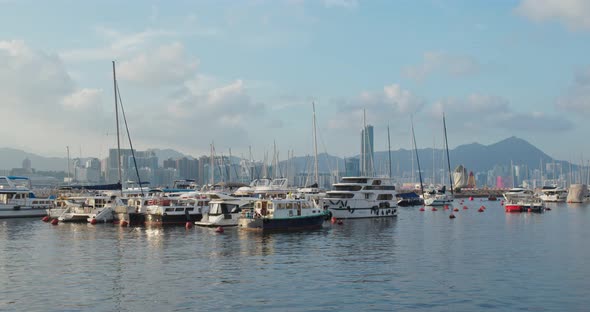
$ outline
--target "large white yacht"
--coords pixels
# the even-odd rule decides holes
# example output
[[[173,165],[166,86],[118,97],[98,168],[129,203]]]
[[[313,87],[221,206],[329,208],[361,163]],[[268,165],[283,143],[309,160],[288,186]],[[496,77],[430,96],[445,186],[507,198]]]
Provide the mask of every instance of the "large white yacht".
[[[46,209],[52,207],[53,203],[53,199],[49,198],[36,198],[34,194],[31,190],[31,184],[29,179],[25,177],[5,176],[0,176],[0,218],[42,217],[46,215]]]
[[[397,214],[397,204],[395,187],[390,178],[370,177],[343,177],[341,181],[333,185],[333,190],[326,192],[326,197],[320,200],[321,208],[328,209],[332,216],[338,218],[362,218],[395,217]]]
[[[540,193],[539,198],[545,202],[565,202],[568,194],[568,190],[565,189],[560,187],[554,186],[544,186],[541,190],[541,195]]]

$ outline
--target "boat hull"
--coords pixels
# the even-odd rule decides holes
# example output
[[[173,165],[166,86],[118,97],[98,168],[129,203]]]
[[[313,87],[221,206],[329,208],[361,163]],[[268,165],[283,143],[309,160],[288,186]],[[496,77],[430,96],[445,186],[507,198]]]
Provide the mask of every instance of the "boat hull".
[[[241,229],[255,231],[296,231],[303,230],[318,229],[322,227],[326,215],[320,214],[322,215],[317,215],[305,217],[283,218],[241,218],[237,226]]]
[[[165,215],[159,214],[150,214],[148,213],[144,215],[145,222],[144,220],[145,225],[185,225],[187,221],[193,223],[201,220],[203,214],[169,214]],[[134,223],[131,220],[131,213],[130,216],[130,223]]]
[[[42,217],[47,215],[47,212],[45,208],[36,208],[28,207],[16,206],[12,208],[0,208],[0,218],[16,218],[37,217]]]
[[[332,217],[339,219],[351,219],[370,218],[397,217],[397,207],[381,207],[353,208],[346,208],[329,208]]]
[[[544,207],[541,205],[533,205],[513,204],[508,204],[506,205],[505,206],[505,212],[509,213],[524,212],[528,212],[530,208],[532,212],[540,212],[544,211]]]

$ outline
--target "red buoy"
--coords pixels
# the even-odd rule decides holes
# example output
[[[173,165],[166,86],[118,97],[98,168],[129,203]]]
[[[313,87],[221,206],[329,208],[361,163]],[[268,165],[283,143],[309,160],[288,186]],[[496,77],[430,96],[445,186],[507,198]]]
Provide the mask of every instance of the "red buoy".
[[[481,208],[480,209],[479,207],[478,212],[482,212],[485,210]]]
[[[186,222],[185,227],[187,229],[191,229],[192,227],[192,222]]]
[[[218,233],[224,233],[224,231],[223,227],[220,226],[216,228],[215,232]]]
[[[433,206],[432,211],[437,211],[436,207],[434,207]]]
[[[455,215],[451,213],[449,216],[450,219],[452,219],[456,218]]]
[[[97,221],[94,217],[90,222],[90,224],[94,225],[97,224]]]
[[[459,211],[459,209],[458,208],[454,208],[453,211]]]
[[[342,220],[338,220],[337,224],[339,225],[343,225],[343,221]]]
[[[467,206],[463,206],[463,209],[466,210],[469,208]]]
[[[128,222],[124,220],[121,220],[123,221],[119,221],[121,222],[119,223],[121,227],[125,227],[128,226]]]
[[[331,220],[331,222],[332,224],[337,223],[337,218],[336,217],[332,217]]]
[[[50,220],[49,216],[46,216],[42,218],[42,221],[45,222],[49,222]]]
[[[527,211],[529,212],[532,212],[532,209],[530,208],[529,207]]]
[[[56,218],[52,220],[51,223],[53,225],[57,225],[59,222],[60,221]]]
[[[449,205],[447,204],[445,204],[444,207],[445,210],[449,209]]]
[[[425,211],[425,209],[426,208],[422,207],[418,210],[421,211]]]
[[[484,210],[486,209],[486,207],[482,205],[480,208]]]
[[[472,201],[473,201],[474,198],[473,197],[469,197],[469,200]]]

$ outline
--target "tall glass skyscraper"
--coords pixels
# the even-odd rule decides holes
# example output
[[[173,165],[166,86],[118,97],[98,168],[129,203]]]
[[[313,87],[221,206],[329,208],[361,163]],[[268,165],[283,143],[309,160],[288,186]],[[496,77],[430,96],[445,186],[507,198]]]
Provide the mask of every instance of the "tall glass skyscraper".
[[[361,175],[366,176],[374,176],[374,148],[373,129],[373,125],[368,125],[363,129],[361,131],[361,144],[360,171]]]

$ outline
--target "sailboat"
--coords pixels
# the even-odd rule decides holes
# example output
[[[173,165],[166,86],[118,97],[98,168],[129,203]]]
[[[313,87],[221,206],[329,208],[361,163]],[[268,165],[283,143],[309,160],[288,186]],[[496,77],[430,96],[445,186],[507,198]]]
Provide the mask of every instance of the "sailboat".
[[[443,112],[443,126],[444,132],[445,146],[449,176],[449,180],[450,190],[451,194],[447,193],[446,186],[444,185],[439,189],[434,189],[423,193],[424,203],[427,206],[442,206],[447,205],[452,203],[454,198],[453,188],[452,175],[450,168],[450,162],[447,136],[445,116]]]
[[[399,197],[398,204],[400,206],[409,206],[422,205],[424,202],[424,200],[414,192],[410,192],[408,193],[398,193],[398,199]],[[413,123],[413,120],[411,119],[412,143],[414,151],[416,155],[416,160],[418,168],[419,177],[421,194],[424,194],[424,189],[418,153]]]

